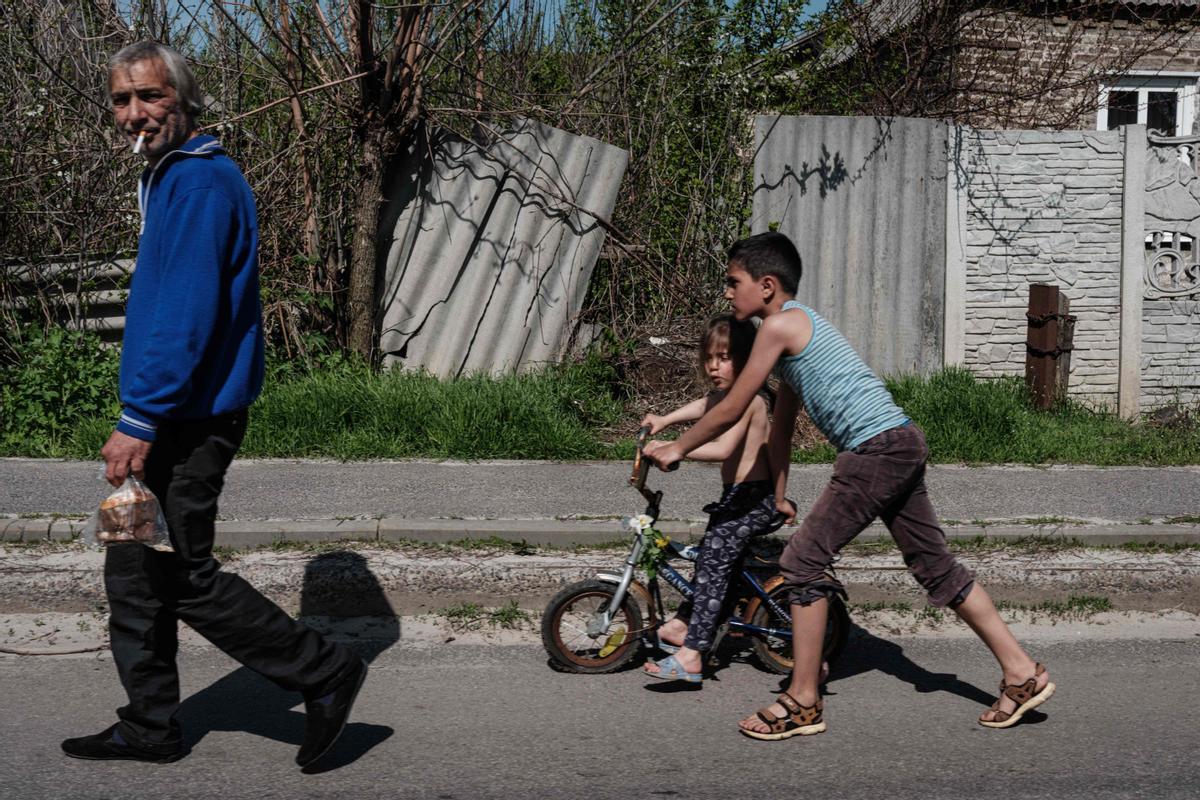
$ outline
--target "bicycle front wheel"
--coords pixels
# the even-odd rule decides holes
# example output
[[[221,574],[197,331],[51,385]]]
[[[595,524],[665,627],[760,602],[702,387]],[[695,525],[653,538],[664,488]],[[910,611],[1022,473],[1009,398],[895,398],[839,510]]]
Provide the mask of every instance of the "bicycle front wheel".
[[[549,603],[542,617],[542,641],[554,667],[567,672],[597,674],[614,672],[631,662],[639,651],[643,624],[641,610],[631,596],[627,595],[607,626],[599,627],[601,617],[612,605],[615,586],[598,580],[589,580],[571,585],[558,593]]]

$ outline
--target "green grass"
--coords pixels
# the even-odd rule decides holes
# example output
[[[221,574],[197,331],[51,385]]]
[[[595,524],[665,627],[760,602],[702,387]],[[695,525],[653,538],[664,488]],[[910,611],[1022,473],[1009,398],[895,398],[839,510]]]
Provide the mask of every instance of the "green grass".
[[[247,434],[240,451],[242,457],[324,457],[348,461],[386,458],[541,459],[571,460],[604,458],[613,450],[602,433],[620,421],[621,403],[614,395],[612,370],[594,358],[577,364],[548,368],[540,372],[500,378],[473,376],[443,381],[426,374],[396,371],[378,373],[352,361],[334,360],[310,371],[275,371],[277,380],[269,380],[251,412]],[[1,455],[28,455],[94,459],[112,430],[113,420],[108,417],[77,419],[70,436],[26,448],[18,443]]]
[[[1021,378],[980,379],[962,367],[950,367],[928,376],[904,376],[887,379],[886,384],[900,406],[925,432],[932,462],[980,464],[1004,463],[1035,464],[1146,465],[1162,466],[1200,463],[1200,412],[1191,414],[1187,423],[1170,428],[1125,421],[1114,414],[1092,408],[1075,400],[1065,401],[1048,412],[1034,409]],[[831,463],[838,453],[824,442],[809,448],[792,450],[793,463]],[[613,452],[632,456],[632,443]]]
[[[1131,424],[1110,413],[1093,410],[1080,403],[1069,400],[1046,412],[1033,409],[1020,377],[981,381],[963,368],[947,368],[926,378],[904,377],[887,381],[898,402],[926,433],[933,461],[940,462],[1045,464],[1058,463],[1174,465],[1200,463],[1200,424],[1194,422],[1168,429],[1145,424]]]
[[[482,459],[497,458],[587,459],[604,456],[606,449],[597,434],[597,427],[616,421],[620,405],[607,393],[605,368],[590,362],[578,366],[548,369],[540,373],[496,379],[475,376],[442,382],[428,375],[395,371],[381,374],[349,363],[268,388],[254,408],[242,454],[271,457],[322,456],[346,460],[415,457]]]
[[[578,363],[552,367],[536,373],[498,378],[475,376],[443,381],[425,374],[394,371],[379,374],[352,360],[333,357],[312,366],[293,366],[273,360],[264,392],[251,411],[249,428],[240,452],[243,457],[322,457],[348,461],[395,458],[528,459],[630,459],[635,451],[632,439],[613,436],[613,430],[629,430],[640,409],[623,408],[618,375],[599,356]],[[1122,465],[1176,465],[1200,463],[1200,412],[1173,428],[1131,423],[1075,402],[1065,402],[1047,413],[1032,408],[1020,378],[980,380],[963,368],[949,368],[927,377],[906,376],[887,381],[900,406],[925,430],[933,462]],[[113,429],[113,414],[63,410],[65,417],[46,430],[30,428],[0,414],[0,455],[94,459]],[[803,463],[831,462],[837,453],[827,444],[793,451],[793,460]],[[16,398],[22,386],[15,381],[5,389]]]

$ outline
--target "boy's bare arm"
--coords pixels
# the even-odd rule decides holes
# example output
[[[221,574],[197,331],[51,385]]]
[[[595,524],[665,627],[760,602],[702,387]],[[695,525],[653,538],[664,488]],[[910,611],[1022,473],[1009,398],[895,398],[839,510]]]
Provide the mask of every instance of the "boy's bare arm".
[[[754,406],[751,404],[736,423],[715,439],[696,448],[687,454],[687,458],[700,461],[721,462],[730,457],[745,438],[754,413]]]
[[[790,452],[795,420],[798,412],[799,400],[790,386],[786,384],[781,385],[775,402],[773,419],[768,440],[768,454],[771,472],[775,485],[776,508],[788,515],[787,523],[794,519],[797,510],[786,501],[786,489],[790,464]]]
[[[708,397],[702,397],[683,406],[663,416],[648,414],[642,419],[640,425],[651,427],[650,433],[654,434],[672,425],[682,422],[690,422],[701,418],[708,406]]]
[[[663,469],[678,461],[695,448],[717,437],[740,419],[761,387],[765,384],[772,370],[782,354],[787,343],[786,328],[774,316],[765,320],[758,333],[748,361],[724,399],[711,408],[693,427],[673,442],[650,442],[644,453]]]

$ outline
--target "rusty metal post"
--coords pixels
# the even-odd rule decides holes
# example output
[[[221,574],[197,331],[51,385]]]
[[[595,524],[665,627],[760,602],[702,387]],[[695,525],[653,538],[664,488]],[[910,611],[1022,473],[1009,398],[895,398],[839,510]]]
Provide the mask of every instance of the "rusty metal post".
[[[1025,372],[1026,384],[1036,408],[1048,409],[1052,406],[1055,396],[1054,384],[1056,375],[1053,351],[1057,348],[1058,334],[1057,320],[1059,291],[1057,285],[1033,284],[1030,288],[1026,350],[1026,367]]]

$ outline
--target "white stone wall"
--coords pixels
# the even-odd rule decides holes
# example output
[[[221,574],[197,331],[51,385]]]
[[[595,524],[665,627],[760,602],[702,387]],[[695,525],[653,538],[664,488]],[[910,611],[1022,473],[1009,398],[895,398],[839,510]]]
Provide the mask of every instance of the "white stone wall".
[[[1193,407],[1200,403],[1200,300],[1178,299],[1144,299],[1143,304],[1143,327],[1141,361],[1141,388],[1140,407],[1143,412],[1176,403]]]
[[[963,164],[967,207],[965,248],[966,292],[965,364],[983,376],[1024,375],[1029,286],[1034,283],[1054,283],[1071,301],[1071,311],[1077,318],[1071,365],[1070,394],[1110,409],[1116,408],[1118,376],[1123,162],[1122,132],[1052,132],[965,130]]]

